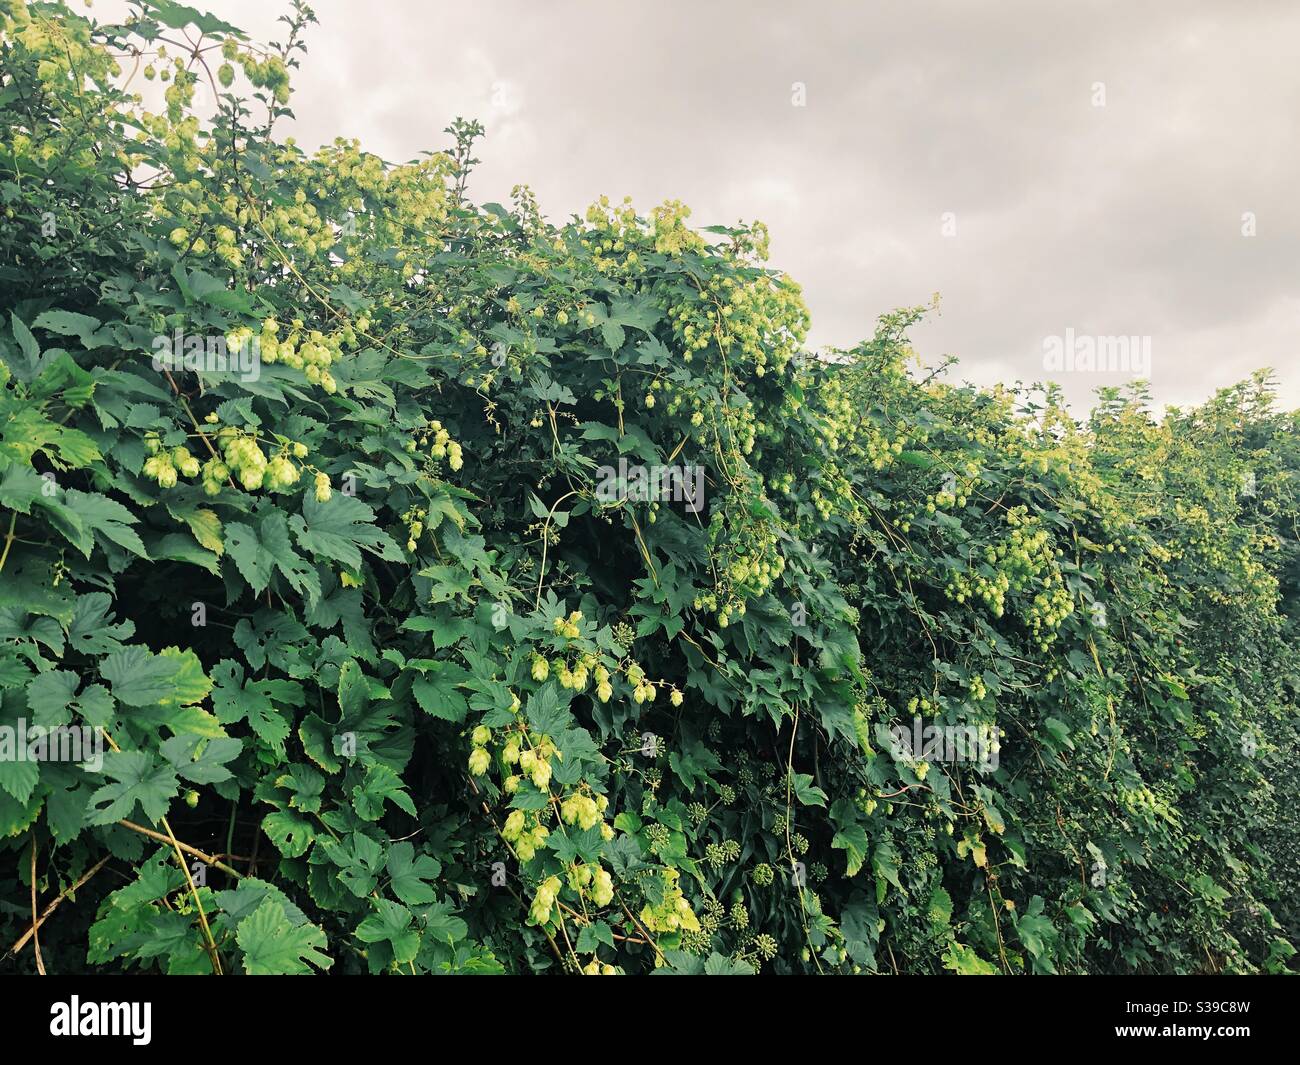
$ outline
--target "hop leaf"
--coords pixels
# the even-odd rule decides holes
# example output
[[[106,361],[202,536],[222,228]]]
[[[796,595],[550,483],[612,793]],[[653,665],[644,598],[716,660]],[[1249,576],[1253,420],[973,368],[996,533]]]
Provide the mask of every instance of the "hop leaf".
[[[302,975],[312,973],[312,968],[329,969],[333,960],[323,952],[327,942],[324,932],[314,925],[307,923],[294,926],[287,917],[283,903],[273,896],[268,896],[256,910],[239,924],[236,936],[237,942],[244,955],[244,969],[250,975]]]
[[[104,757],[104,773],[117,782],[102,786],[91,797],[90,802],[93,812],[87,823],[91,825],[103,825],[130,818],[138,803],[150,823],[157,823],[166,813],[170,802],[179,792],[179,782],[171,766],[159,766],[148,751],[125,752],[108,752]]]

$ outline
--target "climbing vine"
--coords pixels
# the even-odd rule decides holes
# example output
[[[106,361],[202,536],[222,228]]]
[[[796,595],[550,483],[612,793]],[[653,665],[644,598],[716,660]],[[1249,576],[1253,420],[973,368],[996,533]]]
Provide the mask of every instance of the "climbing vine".
[[[1293,964],[1296,912],[1297,415],[1279,412],[1263,373],[1196,408],[1155,414],[1142,387],[1106,390],[1081,422],[1052,387],[981,390],[918,372],[907,334],[925,308],[888,313],[857,348],[812,356],[799,286],[769,266],[762,224],[692,228],[687,207],[600,200],[566,224],[548,222],[524,185],[506,206],[469,199],[479,125],[454,121],[442,149],[396,166],[343,139],[311,152],[276,133],[314,14],[295,2],[278,46],[170,0],[139,1],[124,24],[97,22],[59,3],[0,0],[0,537],[0,966],[9,971],[220,973],[1278,972]]]

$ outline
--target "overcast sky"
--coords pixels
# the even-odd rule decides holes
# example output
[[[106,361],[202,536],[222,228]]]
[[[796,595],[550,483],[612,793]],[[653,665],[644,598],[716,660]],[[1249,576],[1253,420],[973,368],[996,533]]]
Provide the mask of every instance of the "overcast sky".
[[[759,218],[771,227],[773,263],[798,279],[813,313],[813,344],[847,346],[871,332],[877,314],[941,294],[941,314],[914,334],[922,358],[957,355],[960,375],[980,383],[1043,379],[1047,337],[1149,336],[1151,389],[1161,403],[1193,403],[1263,365],[1277,369],[1285,404],[1300,407],[1300,4],[1293,0],[994,2],[954,0],[840,3],[692,0],[609,2],[317,0],[308,56],[295,81],[296,136],[309,148],[341,134],[396,162],[447,142],[441,131],[456,114],[481,119],[488,131],[471,191],[479,200],[506,199],[514,183],[530,183],[549,217],[560,221],[602,194],[632,196],[643,211],[669,197],[688,202],[698,226]],[[264,39],[277,38],[278,0],[191,0]],[[1077,371],[1056,375],[1080,409],[1098,385],[1121,383],[1133,374]]]

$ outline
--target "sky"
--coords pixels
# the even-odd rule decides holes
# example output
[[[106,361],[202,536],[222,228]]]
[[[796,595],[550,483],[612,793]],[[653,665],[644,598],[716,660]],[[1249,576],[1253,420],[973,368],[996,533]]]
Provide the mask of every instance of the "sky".
[[[560,222],[602,195],[631,196],[643,213],[666,199],[683,200],[699,226],[761,219],[771,229],[771,264],[799,281],[812,313],[811,345],[848,347],[871,334],[877,315],[940,297],[939,309],[913,332],[914,348],[927,365],[956,355],[956,377],[983,385],[1056,379],[1081,414],[1098,387],[1146,377],[1157,404],[1194,404],[1265,365],[1277,370],[1282,405],[1300,408],[1300,60],[1300,5],[1291,0],[1116,0],[928,0],[774,3],[763,0],[482,0],[459,4],[414,0],[315,0],[308,55],[294,79],[294,121],[284,127],[308,148],[344,135],[393,162],[448,144],[442,130],[456,115],[479,119],[487,129],[470,195],[505,202],[515,183],[531,185],[547,217]],[[263,40],[280,39],[281,0],[191,0]],[[121,5],[98,3],[93,13],[103,18]]]

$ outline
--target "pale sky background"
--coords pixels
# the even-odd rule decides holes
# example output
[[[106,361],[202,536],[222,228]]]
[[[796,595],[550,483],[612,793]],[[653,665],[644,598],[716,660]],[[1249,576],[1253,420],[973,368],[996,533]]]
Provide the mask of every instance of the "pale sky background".
[[[414,0],[317,0],[308,56],[294,78],[296,122],[285,126],[309,149],[340,134],[395,162],[447,143],[441,131],[457,114],[487,126],[471,195],[505,203],[514,183],[530,184],[549,218],[560,222],[602,194],[631,195],[642,212],[670,197],[684,200],[697,226],[760,218],[772,231],[772,263],[800,281],[813,315],[812,344],[846,346],[871,333],[877,314],[942,294],[942,313],[913,334],[921,357],[959,356],[958,375],[982,384],[1043,379],[1043,339],[1065,333],[1151,336],[1151,387],[1159,403],[1194,403],[1263,365],[1277,369],[1285,406],[1300,407],[1300,4],[1292,0],[1113,0],[1040,0],[777,3],[766,0],[484,0],[455,4]],[[280,39],[280,0],[194,0],[262,40]],[[1075,373],[1058,376],[1080,413],[1097,385],[1121,383],[1129,374]],[[1242,236],[1243,213],[1254,212],[1256,236]],[[793,106],[793,83],[805,85],[806,106]],[[956,235],[942,235],[944,213],[955,214]],[[93,13],[102,19],[120,5],[100,2]],[[1096,82],[1104,83],[1105,106],[1094,106]]]

